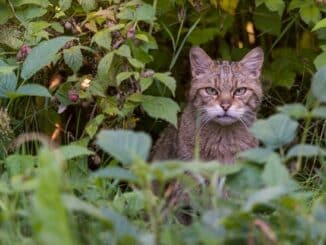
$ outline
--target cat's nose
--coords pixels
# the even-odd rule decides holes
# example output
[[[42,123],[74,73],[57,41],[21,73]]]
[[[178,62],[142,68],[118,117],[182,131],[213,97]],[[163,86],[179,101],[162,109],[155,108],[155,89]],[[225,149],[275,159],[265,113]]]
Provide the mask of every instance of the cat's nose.
[[[226,111],[230,108],[231,104],[229,103],[222,103],[221,106],[222,107],[224,111]]]

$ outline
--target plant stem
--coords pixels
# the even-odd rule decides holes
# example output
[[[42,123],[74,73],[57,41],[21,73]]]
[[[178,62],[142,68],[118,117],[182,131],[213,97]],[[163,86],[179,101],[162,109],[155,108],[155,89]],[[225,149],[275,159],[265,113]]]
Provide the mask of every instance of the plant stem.
[[[25,21],[22,21],[18,15],[16,13],[13,5],[11,1],[9,0],[7,0],[9,6],[15,18],[24,26],[26,26],[24,22]]]
[[[156,16],[157,1],[158,0],[153,0],[153,6],[154,12],[154,16]],[[151,35],[153,31],[154,23],[154,19],[150,25],[149,34]]]

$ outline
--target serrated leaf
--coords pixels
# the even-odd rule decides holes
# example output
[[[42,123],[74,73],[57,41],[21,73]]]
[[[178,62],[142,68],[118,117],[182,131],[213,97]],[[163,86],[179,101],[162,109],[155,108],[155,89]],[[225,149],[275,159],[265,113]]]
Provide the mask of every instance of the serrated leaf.
[[[175,79],[173,77],[166,73],[155,73],[153,76],[153,77],[161,82],[166,86],[168,87],[171,92],[172,92],[173,96],[175,95],[176,83]]]
[[[78,0],[79,4],[81,5],[85,12],[88,12],[97,8],[97,4],[95,0]]]
[[[53,22],[52,24],[51,22],[51,28],[60,33],[64,33],[64,29],[62,25],[61,24],[57,22]]]
[[[92,41],[92,42],[96,42],[100,47],[105,47],[103,48],[109,49],[111,48],[111,44],[112,40],[111,33],[109,29],[105,29],[98,32],[93,36]]]
[[[287,115],[281,114],[277,114],[272,116],[267,119],[261,120],[256,121],[250,130],[256,137],[260,140],[269,148],[275,149],[285,144],[290,143],[294,139],[297,127],[298,127],[298,123],[289,118]]]
[[[0,29],[0,43],[1,43],[8,46],[9,47],[15,49],[19,49],[23,44],[22,40],[21,42],[22,34],[22,33],[14,27],[2,26]],[[0,13],[1,15],[1,11],[0,9]],[[1,6],[0,8],[1,10]],[[0,21],[1,23],[1,19]]]
[[[144,21],[148,23],[150,23],[155,20],[155,11],[152,6],[152,5],[147,4],[143,4],[138,7],[137,8],[135,12],[135,17],[136,21]]]
[[[127,57],[125,58],[130,58],[131,56],[131,51],[129,47],[130,46],[123,44],[125,45],[123,45],[116,50],[115,53],[120,56]]]
[[[141,78],[140,80],[140,84],[141,90],[142,92],[146,90],[146,89],[150,87],[153,82],[153,78],[149,77],[145,78]]]
[[[98,67],[98,74],[99,78],[104,80],[107,79],[109,74],[108,73],[112,63],[114,55],[114,52],[110,52],[104,56],[100,61]]]
[[[129,56],[128,60],[131,65],[136,68],[140,68],[138,69],[144,68],[145,65],[140,61],[134,58],[130,57]]]
[[[139,158],[145,161],[147,160],[151,146],[151,138],[147,134],[140,132],[136,132],[124,130],[103,130],[98,134],[96,143],[105,151],[110,154],[118,160],[125,164],[132,164],[135,158]]]
[[[51,95],[48,90],[44,86],[37,84],[27,84],[20,86],[16,91],[12,92],[7,92],[7,96],[11,98],[14,98],[24,96],[36,96],[47,97],[51,97]]]
[[[320,147],[316,145],[303,144],[299,144],[294,146],[287,152],[286,157],[289,158],[297,156],[301,156],[308,157],[316,156],[323,153],[324,154],[325,154],[325,150],[324,152]]]
[[[299,103],[295,103],[291,104],[287,104],[283,106],[279,107],[277,107],[277,110],[287,115],[295,118],[298,119],[306,117],[308,115],[308,111],[305,106]]]
[[[59,5],[62,11],[64,11],[68,10],[71,6],[72,0],[59,0]]]
[[[105,117],[103,114],[99,114],[101,115],[98,115],[94,118],[88,122],[85,128],[85,130],[90,137],[93,138],[97,131],[99,127],[102,123],[104,121]]]
[[[16,15],[21,19],[26,22],[31,21],[31,20],[42,16],[46,14],[47,12],[48,11],[44,8],[40,7],[34,7],[30,6],[27,8],[25,8],[16,12]]]
[[[117,80],[117,84],[118,86],[122,83],[121,82],[131,77],[134,73],[135,72],[122,72],[118,74],[116,78]]]
[[[312,87],[311,87],[313,95],[322,102],[326,102],[326,67],[322,67],[324,68],[319,69],[314,75],[312,79]]]
[[[177,113],[178,113],[180,109],[177,103],[172,100],[173,99],[162,97],[158,97],[146,95],[142,96],[142,105],[144,109],[148,115],[154,118],[162,119],[167,121],[174,125],[175,126],[177,126]]]
[[[282,163],[280,158],[277,154],[273,154],[268,157],[268,158],[266,162],[265,167],[262,174],[262,178],[264,182],[267,186],[276,186],[289,183],[290,179],[290,177],[287,169]]]
[[[56,54],[65,43],[74,39],[74,37],[73,37],[61,36],[63,37],[58,37],[50,40],[41,42],[38,46],[34,47],[24,61],[21,73],[21,77],[25,80],[29,79],[31,77],[38,71],[48,64],[54,59]]]
[[[72,69],[74,73],[77,73],[83,64],[83,56],[81,50],[79,46],[74,46],[68,49],[64,49],[63,54],[65,63]]]

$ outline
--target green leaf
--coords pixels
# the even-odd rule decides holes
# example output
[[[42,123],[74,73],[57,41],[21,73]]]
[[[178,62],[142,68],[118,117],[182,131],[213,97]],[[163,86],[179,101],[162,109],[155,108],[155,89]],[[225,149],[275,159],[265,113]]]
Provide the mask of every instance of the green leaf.
[[[114,52],[110,52],[104,56],[100,61],[98,67],[98,74],[99,78],[104,80],[108,78],[109,74],[109,70],[111,66],[113,60],[114,54]]]
[[[58,154],[60,154],[62,155],[64,160],[69,160],[77,157],[93,155],[94,153],[94,152],[89,150],[85,147],[77,145],[70,144],[70,145],[61,146],[60,148],[56,150]]]
[[[319,107],[318,107],[312,110],[312,114],[314,117],[318,117],[321,118],[326,119],[326,106],[321,106]]]
[[[145,90],[151,86],[153,82],[153,78],[149,77],[144,77],[146,78],[141,78],[140,81],[141,92],[145,91]]]
[[[273,200],[278,198],[288,193],[288,192],[292,189],[286,186],[272,186],[274,187],[269,187],[262,189],[255,193],[250,196],[243,206],[243,209],[247,211],[251,210],[256,204],[263,203],[268,203]]]
[[[278,12],[279,16],[282,16],[285,6],[285,2],[284,4],[283,0],[264,0],[264,2],[266,6],[270,11],[274,11]]]
[[[129,56],[128,60],[131,65],[136,68],[140,68],[138,69],[144,68],[145,65],[140,61],[134,58],[130,57]]]
[[[103,47],[107,49],[111,49],[111,44],[112,40],[111,33],[109,29],[105,29],[98,32],[93,36],[92,41],[92,42],[96,42],[100,47]]]
[[[47,12],[48,11],[44,8],[40,7],[34,7],[28,6],[30,7],[20,10],[19,9],[16,13],[17,16],[25,22],[31,21],[31,20],[42,16],[46,14]]]
[[[100,178],[108,178],[115,179],[121,181],[127,181],[131,183],[135,183],[137,182],[137,178],[133,173],[126,169],[119,167],[108,167],[98,170],[92,174],[92,176]]]
[[[268,157],[272,154],[275,154],[271,149],[258,147],[256,148],[251,149],[241,152],[239,155],[240,158],[243,158],[250,161],[258,163],[262,163],[261,164],[266,162]]]
[[[134,73],[135,72],[122,72],[118,74],[116,78],[117,80],[117,84],[118,86],[122,83],[121,82],[131,77]]]
[[[281,28],[281,20],[279,15],[275,12],[271,12],[263,6],[257,7],[254,13],[253,18],[256,28],[264,33],[268,33],[276,36],[280,34]],[[270,24],[273,23],[272,25]]]
[[[78,0],[79,4],[81,5],[85,12],[88,12],[97,8],[97,4],[95,0]]]
[[[14,27],[4,26],[3,25],[0,29],[0,43],[4,44],[13,49],[19,49],[23,44],[22,39],[22,34],[19,30]],[[1,15],[1,11],[0,9],[0,13]]]
[[[33,212],[31,216],[33,227],[33,236],[39,244],[74,244],[71,233],[71,231],[68,220],[67,211],[64,206],[60,191],[64,182],[62,181],[61,170],[62,163],[54,152],[47,149],[42,149],[38,156],[39,164],[37,176],[37,186],[35,191],[32,196],[33,202]]]
[[[97,131],[99,127],[102,123],[104,121],[105,117],[103,114],[99,114],[101,115],[97,115],[96,117],[89,121],[88,122],[85,128],[85,130],[90,137],[93,138]]]
[[[319,69],[314,75],[312,79],[312,87],[311,87],[313,95],[322,102],[326,102],[326,67],[322,67],[324,68]]]
[[[128,46],[124,44],[125,45],[123,45],[118,49],[114,52],[118,55],[121,56],[128,58],[132,57],[131,56],[131,51],[129,47],[130,46]]]
[[[277,114],[272,116],[265,120],[260,120],[256,121],[250,130],[256,137],[260,140],[269,148],[275,149],[285,144],[290,143],[294,139],[297,127],[298,127],[298,123],[292,120],[287,116],[283,114]]]
[[[149,155],[151,144],[151,138],[147,134],[140,132],[136,132],[124,130],[103,130],[98,134],[96,143],[105,151],[110,154],[118,160],[125,164],[130,164],[136,159],[134,158],[139,158],[146,161]]]
[[[15,0],[13,1],[12,2],[15,7],[17,7],[27,5],[31,5],[31,4],[40,6],[44,8],[47,8],[49,5],[50,4],[48,0]]]
[[[6,93],[15,91],[17,83],[17,79],[15,74],[12,69],[7,72],[4,73],[0,73],[0,97],[7,97],[6,94]],[[0,60],[0,69],[7,68],[11,67],[4,62],[4,61]]]
[[[178,113],[180,109],[177,103],[172,100],[173,99],[162,97],[158,97],[146,95],[145,95],[143,96],[142,97],[142,105],[144,109],[148,114],[150,116],[154,118],[157,118],[165,120],[169,122],[175,126],[177,126],[177,113]]]
[[[5,160],[5,167],[8,172],[9,172],[10,176],[20,175],[25,173],[26,170],[30,170],[34,168],[35,168],[36,163],[36,159],[35,156],[27,155],[22,155],[15,154],[8,156]]]
[[[322,154],[322,153],[325,154],[325,150],[324,152],[319,146],[307,144],[300,144],[293,146],[287,153],[286,158],[296,157],[298,156],[311,157],[316,156]]]
[[[194,30],[189,37],[188,41],[192,44],[194,45],[198,45],[206,43],[213,40],[216,36],[220,34],[220,32],[219,28],[215,27],[210,27],[212,28],[196,29]]]
[[[59,0],[59,5],[62,11],[64,11],[68,10],[71,6],[72,0]]]
[[[4,24],[13,16],[11,11],[10,8],[7,3],[3,2],[2,4],[0,1],[0,25]]]
[[[302,19],[305,23],[309,25],[310,24],[314,24],[318,22],[320,20],[321,16],[319,8],[314,4],[310,4],[312,5],[305,5],[300,8],[300,15]]]
[[[283,113],[296,119],[304,118],[305,117],[309,114],[308,111],[305,106],[299,103],[294,103],[292,104],[287,104],[283,106],[277,107],[277,110]]]
[[[34,47],[25,60],[23,64],[21,75],[21,77],[25,80],[29,79],[31,77],[38,71],[48,64],[54,59],[56,54],[59,50],[65,43],[74,39],[74,37],[73,37],[61,36],[63,37],[58,37],[50,40],[41,42],[38,46]]]
[[[264,182],[267,186],[275,186],[289,183],[290,181],[290,177],[287,169],[281,162],[281,161],[280,157],[276,154],[271,154],[267,159],[266,164],[264,170],[262,174],[262,178]]]
[[[62,25],[58,22],[55,22],[51,23],[51,28],[60,33],[64,33],[64,29]]]
[[[74,46],[68,49],[64,49],[63,54],[65,63],[72,69],[74,73],[77,73],[82,66],[83,64],[83,56],[81,50],[79,46]]]
[[[175,79],[172,77],[167,73],[155,73],[153,77],[163,83],[164,85],[168,87],[171,92],[172,92],[173,96],[175,95],[176,83]]]
[[[144,21],[148,23],[152,23],[155,19],[155,11],[152,6],[152,5],[147,4],[143,4],[136,8],[135,15],[136,21]]]
[[[16,91],[12,92],[7,92],[7,96],[11,98],[14,98],[24,96],[36,96],[47,97],[51,97],[51,95],[48,90],[44,86],[37,84],[27,84],[19,87]]]
[[[326,66],[326,53],[325,51],[321,53],[315,58],[314,63],[314,64],[317,69],[318,70],[324,66]]]
[[[317,23],[315,25],[312,30],[313,31],[315,31],[319,29],[324,28],[326,27],[326,18],[324,18]]]

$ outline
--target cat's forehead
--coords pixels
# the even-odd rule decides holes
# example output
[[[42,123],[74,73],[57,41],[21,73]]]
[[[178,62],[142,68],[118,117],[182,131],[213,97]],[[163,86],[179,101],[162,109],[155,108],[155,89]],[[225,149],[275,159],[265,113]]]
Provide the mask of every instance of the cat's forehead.
[[[207,79],[219,86],[227,88],[231,86],[232,87],[236,83],[241,82],[245,77],[243,73],[241,72],[241,68],[239,62],[222,60],[216,60],[205,75]]]

